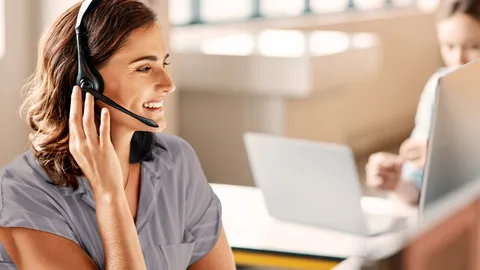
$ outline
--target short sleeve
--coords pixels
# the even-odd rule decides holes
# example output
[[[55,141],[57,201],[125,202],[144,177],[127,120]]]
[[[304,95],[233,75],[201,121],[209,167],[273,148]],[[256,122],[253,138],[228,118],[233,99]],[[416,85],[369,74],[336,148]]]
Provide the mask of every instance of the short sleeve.
[[[36,177],[32,174],[28,174],[20,170],[16,173],[5,170],[0,174],[0,227],[19,227],[38,230],[58,235],[78,243],[69,225],[67,224],[60,211],[61,207],[55,199],[55,194],[50,194],[39,184],[34,183],[41,180],[29,179]]]
[[[428,140],[430,132],[433,117],[434,107],[438,85],[439,78],[448,72],[448,69],[442,68],[437,71],[428,81],[425,86],[420,98],[415,117],[415,126],[410,136],[411,139],[424,140]],[[415,167],[410,162],[406,162],[402,170],[403,179],[414,182],[416,186],[420,189],[423,181],[423,170]]]
[[[220,200],[213,191],[205,176],[200,163],[192,148],[190,156],[191,164],[190,171],[191,178],[187,190],[187,215],[186,219],[187,225],[187,232],[193,236],[195,240],[195,245],[190,263],[190,265],[196,262],[208,253],[215,245],[218,239],[221,229],[221,224],[222,212]]]

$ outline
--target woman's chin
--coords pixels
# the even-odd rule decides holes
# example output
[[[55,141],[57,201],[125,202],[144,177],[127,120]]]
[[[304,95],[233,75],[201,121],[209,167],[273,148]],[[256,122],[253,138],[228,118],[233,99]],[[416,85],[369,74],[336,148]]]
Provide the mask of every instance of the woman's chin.
[[[152,120],[159,126],[157,127],[152,127],[147,125],[140,122],[136,125],[135,129],[136,131],[155,132],[161,132],[165,129],[167,125],[165,120],[155,121],[153,118]]]
[[[120,121],[114,121],[120,119],[116,118],[112,118],[111,125],[111,130],[122,131],[133,131],[156,132],[162,132],[166,127],[166,122],[163,117],[155,119],[156,118],[150,119],[158,125],[158,127],[152,127],[134,118],[130,117],[128,119],[122,116]]]

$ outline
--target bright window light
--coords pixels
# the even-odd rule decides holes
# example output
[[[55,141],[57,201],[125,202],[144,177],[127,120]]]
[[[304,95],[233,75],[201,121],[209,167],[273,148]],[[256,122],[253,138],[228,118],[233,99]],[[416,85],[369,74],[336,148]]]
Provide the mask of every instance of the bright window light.
[[[305,34],[303,32],[294,30],[264,30],[259,34],[258,41],[259,51],[261,55],[272,57],[299,57],[305,54],[306,48],[307,47]]]
[[[302,14],[305,8],[305,0],[261,0],[260,5],[260,9],[262,14],[268,17],[285,16],[293,16]]]
[[[392,0],[392,5],[395,7],[401,7],[412,6],[415,2],[415,0]]]
[[[173,1],[169,1],[168,6],[169,4],[169,17],[170,21],[174,24],[185,24],[189,22],[192,15],[191,12],[191,0],[177,0]]]
[[[233,1],[219,0],[202,0],[201,10],[200,11],[202,20],[210,22],[215,21],[223,21],[243,19],[248,18],[252,13],[253,8],[251,0],[237,0]]]
[[[376,9],[381,8],[385,6],[385,0],[354,0],[355,9],[356,8],[361,10]]]
[[[371,33],[353,33],[351,37],[351,47],[354,48],[359,49],[368,48],[374,46],[378,41],[375,35]]]
[[[348,7],[348,0],[311,0],[311,3],[310,3],[312,11],[316,13],[321,13],[338,12],[345,11]]]
[[[439,3],[439,0],[417,0],[417,4],[420,9],[424,11],[429,12],[434,11],[437,7]]]
[[[201,42],[200,48],[201,52],[206,54],[221,55],[234,55],[243,56],[252,54],[255,46],[254,42],[255,42],[254,38],[251,34],[244,33],[240,34],[236,34],[223,37],[215,38],[208,39]]]
[[[350,39],[348,34],[343,32],[329,31],[317,31],[310,34],[309,44],[310,48],[310,52],[315,55],[325,55],[338,53],[343,52],[349,49],[350,45]]]

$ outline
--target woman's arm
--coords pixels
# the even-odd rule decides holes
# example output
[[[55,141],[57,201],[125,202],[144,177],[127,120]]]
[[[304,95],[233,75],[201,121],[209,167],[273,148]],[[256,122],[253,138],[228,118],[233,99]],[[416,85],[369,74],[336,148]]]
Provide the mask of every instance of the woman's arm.
[[[134,270],[147,269],[145,263],[134,222],[128,204],[124,191],[120,190],[119,192],[110,194],[101,194],[95,196],[97,220],[99,225],[99,230],[103,245],[105,257],[105,269],[123,269]]]
[[[394,194],[402,201],[410,205],[414,205],[418,203],[420,196],[420,190],[416,183],[412,181],[406,180],[401,180],[398,185],[394,191]]]
[[[84,111],[82,115],[82,102],[81,89],[76,85],[72,93],[69,123],[69,149],[88,180],[94,195],[97,219],[105,256],[105,269],[116,269],[141,270],[146,269],[145,262],[135,226],[124,190],[124,179],[121,166],[116,152],[110,138],[110,116],[106,108],[102,109],[99,129],[98,133],[94,119],[94,100],[92,95],[87,92],[84,107]]]
[[[232,270],[236,268],[233,256],[232,251],[227,240],[223,227],[222,228],[219,237],[214,247],[203,257],[198,261],[189,267],[188,270]]]
[[[8,253],[18,269],[32,269],[47,270],[66,269],[93,270],[98,268],[92,260],[81,248],[77,243],[64,237],[43,231],[31,229],[15,227],[11,228],[0,228],[0,238]],[[120,193],[116,195],[96,197],[97,218],[104,249],[106,269],[146,269],[137,234],[125,195]]]
[[[64,237],[46,232],[32,229],[16,227],[8,228],[0,228],[0,240],[14,263],[19,270],[27,269],[50,270],[60,270],[64,269],[81,270],[93,270],[98,268],[88,255],[83,251],[77,243]]]
[[[441,69],[431,76],[431,77],[426,84],[419,100],[415,117],[415,126],[408,140],[417,141],[422,141],[427,142],[430,133],[431,125],[433,118],[434,105],[435,103],[438,84],[440,77],[447,73],[447,69]],[[396,193],[408,201],[415,203],[418,199],[423,180],[423,167],[419,168],[409,161],[407,157],[403,157],[407,160],[404,165],[402,171],[402,179],[404,179],[399,186],[398,190]],[[421,152],[426,155],[426,150]],[[425,143],[425,147],[427,147],[427,143]],[[426,157],[422,157],[419,159],[423,159]]]
[[[89,181],[93,191],[96,207],[96,214],[105,256],[105,269],[113,269],[144,270],[146,266],[135,226],[123,187],[123,177],[116,153],[110,140],[109,113],[101,113],[100,136],[97,135],[93,119],[93,97],[87,93],[85,105],[85,111],[82,116],[81,91],[77,86],[72,94],[72,100],[69,124],[70,137],[69,141],[70,151],[76,160]],[[25,269],[72,269],[76,267],[80,269],[95,269],[96,267],[77,244],[69,226],[57,209],[47,197],[45,193],[34,187],[19,184],[15,179],[7,179],[5,172],[2,179],[0,196],[2,200],[0,215],[1,224],[7,223],[9,228],[5,228],[0,236],[5,239],[7,251],[18,268]],[[41,205],[41,209],[49,209],[40,214],[34,205]],[[13,226],[27,227],[32,229],[17,229]],[[43,264],[38,266],[38,261]],[[31,231],[35,228],[40,230]]]

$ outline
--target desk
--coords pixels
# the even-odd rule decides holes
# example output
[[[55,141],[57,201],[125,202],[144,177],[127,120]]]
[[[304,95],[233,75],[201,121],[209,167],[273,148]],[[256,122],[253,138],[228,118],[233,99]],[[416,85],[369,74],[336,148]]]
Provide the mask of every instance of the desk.
[[[361,236],[280,221],[269,216],[260,190],[254,187],[239,186],[218,184],[211,184],[214,191],[222,202],[223,218],[223,223],[229,243],[232,247],[237,265],[248,266],[274,267],[294,269],[313,269],[320,270],[333,268],[342,261],[353,256],[361,256],[367,252],[370,247],[378,245],[387,240],[391,241],[393,235],[386,235],[367,239]],[[372,203],[366,205],[373,212],[390,211],[392,206],[397,211],[410,215],[414,215],[414,210],[405,206],[389,204],[385,199],[384,204]]]

